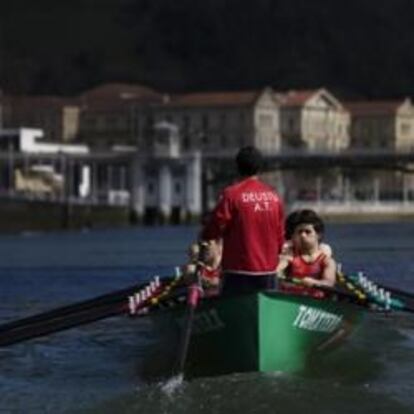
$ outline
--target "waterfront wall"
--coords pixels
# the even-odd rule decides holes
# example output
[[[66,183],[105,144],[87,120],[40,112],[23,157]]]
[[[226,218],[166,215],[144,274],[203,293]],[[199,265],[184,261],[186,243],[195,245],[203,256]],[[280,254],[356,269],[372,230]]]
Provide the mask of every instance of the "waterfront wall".
[[[7,232],[40,231],[48,231],[70,229],[97,228],[119,226],[126,226],[130,224],[130,209],[123,206],[93,205],[69,204],[36,200],[32,201],[12,199],[0,199],[0,232]]]
[[[72,203],[42,200],[34,200],[0,197],[0,232],[7,233],[16,233],[28,231],[52,231],[76,229],[86,229],[116,227],[123,227],[137,225],[198,224],[200,220],[200,214],[190,214],[185,209],[173,208],[169,217],[165,218],[158,208],[146,208],[141,215],[137,215],[133,207],[126,205],[88,204]]]
[[[137,225],[184,224],[200,224],[200,216],[189,216],[183,211],[174,212],[170,221],[162,221],[157,210],[146,210],[143,217],[137,217],[133,209],[127,206],[91,205],[60,203],[37,200],[4,199],[0,199],[0,232],[7,233],[15,233],[29,231],[53,231],[88,228],[123,227]],[[328,222],[370,222],[393,221],[414,221],[414,203],[402,202],[317,202],[297,202],[287,205],[287,212],[299,209],[307,208],[315,210]]]

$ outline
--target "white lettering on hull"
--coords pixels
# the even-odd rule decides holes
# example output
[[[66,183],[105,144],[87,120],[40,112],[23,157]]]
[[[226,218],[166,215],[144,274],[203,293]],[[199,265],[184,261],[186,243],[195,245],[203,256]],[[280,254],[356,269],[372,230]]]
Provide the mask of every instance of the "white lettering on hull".
[[[342,321],[343,317],[329,312],[314,308],[303,305],[300,305],[298,313],[292,325],[298,328],[307,330],[311,331],[324,332],[329,333],[335,331],[340,325]]]

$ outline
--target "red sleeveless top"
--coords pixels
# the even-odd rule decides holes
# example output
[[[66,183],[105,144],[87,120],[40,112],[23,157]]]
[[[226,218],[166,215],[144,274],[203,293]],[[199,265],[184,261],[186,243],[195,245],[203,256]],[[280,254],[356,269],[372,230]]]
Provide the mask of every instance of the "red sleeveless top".
[[[326,261],[325,263],[326,256],[324,253],[320,253],[314,261],[310,262],[306,262],[300,255],[294,256],[290,262],[286,273],[288,277],[296,279],[302,279],[306,277],[311,277],[315,279],[321,279],[324,270],[326,266]],[[280,285],[280,290],[284,292],[300,294],[310,296],[317,298],[324,298],[324,293],[317,289],[309,287],[294,284],[287,282],[282,282]]]
[[[202,277],[204,277],[208,279],[211,279],[220,278],[221,274],[221,269],[219,268],[213,269],[205,267],[203,267],[201,273]]]
[[[326,266],[325,260],[327,256],[323,253],[320,253],[314,261],[308,262],[303,259],[302,256],[294,256],[289,265],[288,269],[288,273],[289,277],[301,279],[307,277],[311,277],[317,279],[321,279],[324,270]]]

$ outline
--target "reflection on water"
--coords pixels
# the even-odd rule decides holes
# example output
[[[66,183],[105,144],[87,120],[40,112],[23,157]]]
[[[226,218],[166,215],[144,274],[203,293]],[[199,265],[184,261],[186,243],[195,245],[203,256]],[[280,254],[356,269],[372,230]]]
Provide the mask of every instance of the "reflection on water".
[[[302,413],[308,411],[319,413],[414,413],[414,315],[406,314],[372,315],[346,345],[304,373],[296,375],[251,373],[184,381],[174,379],[149,384],[140,374],[155,346],[156,336],[148,319],[113,318],[44,338],[0,350],[0,384],[1,390],[0,413],[188,413]],[[147,279],[155,274],[167,275],[172,273],[174,266],[185,261],[187,245],[196,237],[197,229],[192,227],[121,230],[58,234],[33,234],[29,236],[0,236],[2,259],[0,266],[0,320],[5,321],[57,306],[92,297]],[[328,225],[326,239],[333,246],[335,254],[347,272],[362,270],[371,278],[414,291],[414,267],[411,250],[414,223],[386,224],[348,224]]]

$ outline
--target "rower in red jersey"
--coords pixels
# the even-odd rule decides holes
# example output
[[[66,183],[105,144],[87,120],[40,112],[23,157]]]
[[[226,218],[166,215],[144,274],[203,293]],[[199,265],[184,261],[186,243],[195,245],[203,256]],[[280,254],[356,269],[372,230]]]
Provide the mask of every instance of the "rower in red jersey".
[[[222,272],[221,271],[221,253],[222,249],[221,244],[221,240],[211,240],[201,243],[195,242],[191,244],[188,250],[189,261],[181,268],[184,277],[189,284],[193,281],[197,271],[199,272],[200,280],[204,295],[207,296],[213,296],[220,293]]]
[[[331,256],[331,250],[321,243],[324,230],[324,224],[321,218],[312,210],[301,210],[292,213],[293,221],[288,217],[287,221],[291,222],[291,247],[285,251],[281,258],[278,268],[278,273],[282,273],[282,279],[280,283],[280,290],[292,293],[298,293],[308,295],[315,297],[324,297],[322,291],[315,289],[319,286],[334,287],[336,280],[336,266],[335,262]],[[302,284],[289,283],[289,279],[299,280]]]

